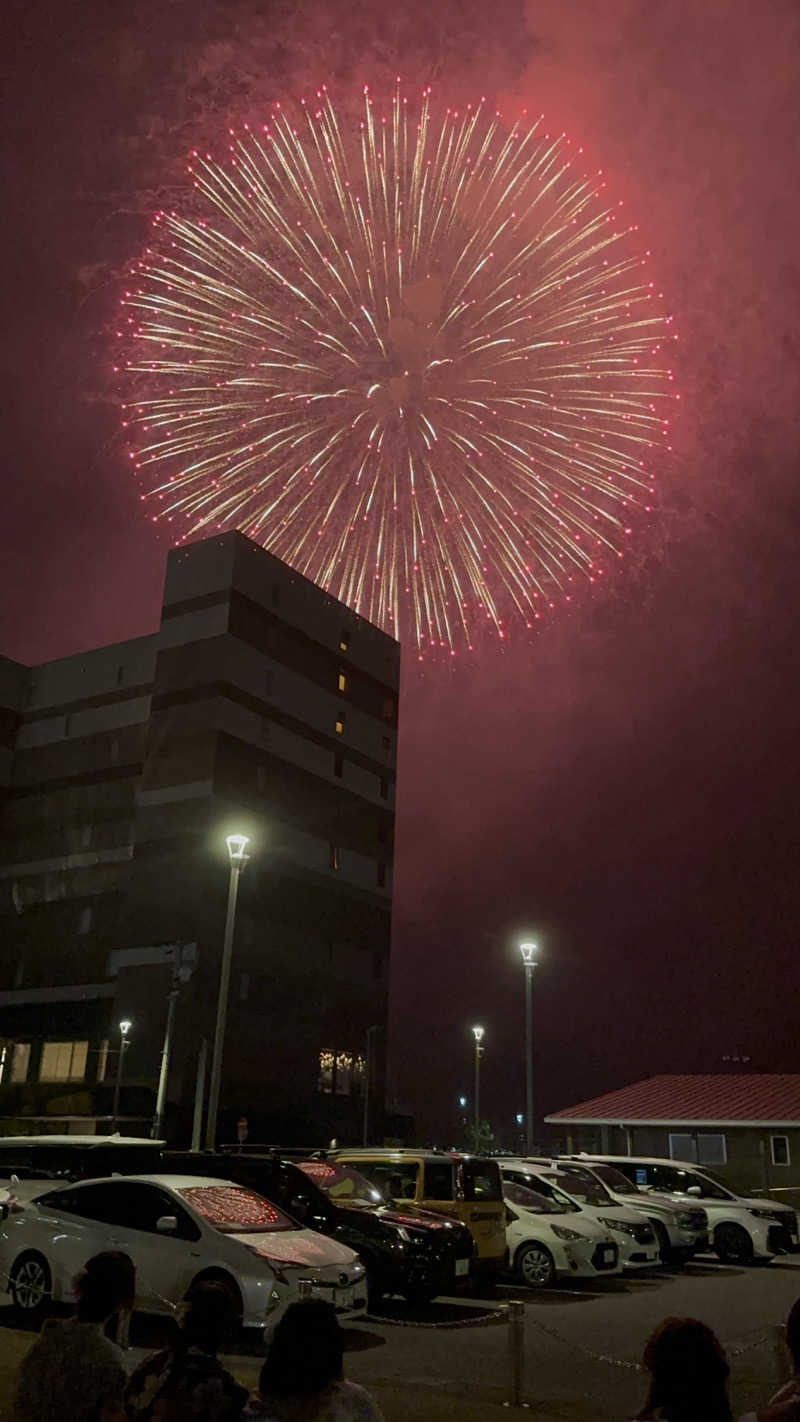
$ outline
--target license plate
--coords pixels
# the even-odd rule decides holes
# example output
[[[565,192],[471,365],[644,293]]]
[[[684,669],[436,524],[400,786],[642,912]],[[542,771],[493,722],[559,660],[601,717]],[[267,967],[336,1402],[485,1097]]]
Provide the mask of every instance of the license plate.
[[[456,1277],[462,1277],[467,1275],[469,1271],[469,1258],[462,1258],[455,1261],[455,1273]]]
[[[332,1301],[334,1307],[337,1311],[348,1310],[354,1308],[354,1289],[351,1285],[350,1287],[339,1288],[334,1291]]]
[[[602,1259],[604,1263],[614,1263],[616,1252],[615,1246],[610,1245],[608,1246],[604,1246],[602,1252]]]

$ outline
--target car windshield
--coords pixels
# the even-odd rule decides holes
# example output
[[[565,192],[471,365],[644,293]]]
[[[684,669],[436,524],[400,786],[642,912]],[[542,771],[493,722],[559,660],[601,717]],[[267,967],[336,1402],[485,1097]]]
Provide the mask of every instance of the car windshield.
[[[699,1186],[700,1197],[713,1199],[728,1200],[736,1198],[731,1191],[727,1188],[708,1170],[694,1170],[686,1171],[675,1168],[672,1170],[673,1182],[671,1186],[671,1190],[685,1193],[693,1188],[695,1194]],[[653,1188],[658,1188],[657,1182]]]
[[[386,1204],[385,1200],[379,1189],[358,1171],[347,1165],[317,1161],[306,1161],[298,1163],[301,1170],[337,1204],[373,1208]]]
[[[503,1191],[506,1200],[533,1213],[542,1214],[554,1214],[563,1213],[557,1200],[551,1200],[533,1190],[514,1181],[506,1179],[503,1183]]]
[[[636,1187],[622,1172],[611,1166],[600,1163],[591,1165],[591,1174],[600,1179],[608,1189],[620,1194],[631,1195],[638,1193]]]
[[[591,1207],[599,1205],[613,1205],[613,1200],[601,1183],[590,1175],[575,1174],[563,1172],[553,1172],[547,1175],[547,1179],[582,1203]]]
[[[287,1230],[297,1228],[289,1218],[263,1197],[249,1190],[231,1184],[194,1186],[181,1188],[177,1192],[184,1201],[200,1215],[205,1222],[222,1233],[260,1233]]]

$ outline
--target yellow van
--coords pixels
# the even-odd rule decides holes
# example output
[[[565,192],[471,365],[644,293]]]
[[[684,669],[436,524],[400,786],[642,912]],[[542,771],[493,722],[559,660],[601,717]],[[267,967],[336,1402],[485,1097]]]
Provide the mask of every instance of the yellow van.
[[[352,1148],[335,1151],[337,1161],[354,1165],[386,1198],[396,1202],[413,1202],[419,1207],[455,1218],[469,1227],[476,1247],[473,1274],[495,1276],[505,1265],[507,1256],[505,1211],[500,1170],[496,1161],[477,1156],[412,1149]]]

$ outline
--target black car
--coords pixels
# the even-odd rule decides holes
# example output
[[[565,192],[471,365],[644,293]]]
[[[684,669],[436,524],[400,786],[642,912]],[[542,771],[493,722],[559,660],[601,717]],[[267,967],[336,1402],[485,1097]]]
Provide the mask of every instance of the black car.
[[[305,1226],[333,1237],[357,1252],[367,1269],[370,1308],[374,1308],[384,1294],[398,1293],[414,1304],[427,1303],[437,1295],[468,1284],[474,1249],[471,1233],[463,1224],[411,1205],[396,1208],[386,1203],[378,1190],[352,1166],[319,1160],[289,1161],[277,1153],[237,1152],[168,1152],[163,1152],[161,1170],[212,1175],[230,1179],[257,1191]]]

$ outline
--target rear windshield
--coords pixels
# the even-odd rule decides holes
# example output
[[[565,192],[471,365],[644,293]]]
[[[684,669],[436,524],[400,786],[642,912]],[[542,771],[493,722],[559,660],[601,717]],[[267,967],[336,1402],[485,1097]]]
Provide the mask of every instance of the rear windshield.
[[[463,1164],[463,1176],[464,1198],[468,1201],[483,1200],[502,1201],[503,1189],[499,1166],[493,1161],[474,1159],[466,1159]]]
[[[337,1204],[375,1207],[385,1203],[383,1196],[376,1186],[358,1171],[349,1166],[318,1161],[298,1162],[299,1168],[306,1175]]]
[[[506,1178],[503,1184],[505,1198],[511,1203],[524,1208],[532,1213],[543,1214],[557,1214],[562,1212],[557,1202],[546,1198],[537,1192]]]
[[[232,1185],[185,1187],[177,1192],[203,1219],[215,1229],[223,1233],[258,1233],[285,1230],[296,1228],[292,1221],[273,1204],[254,1192]]]

